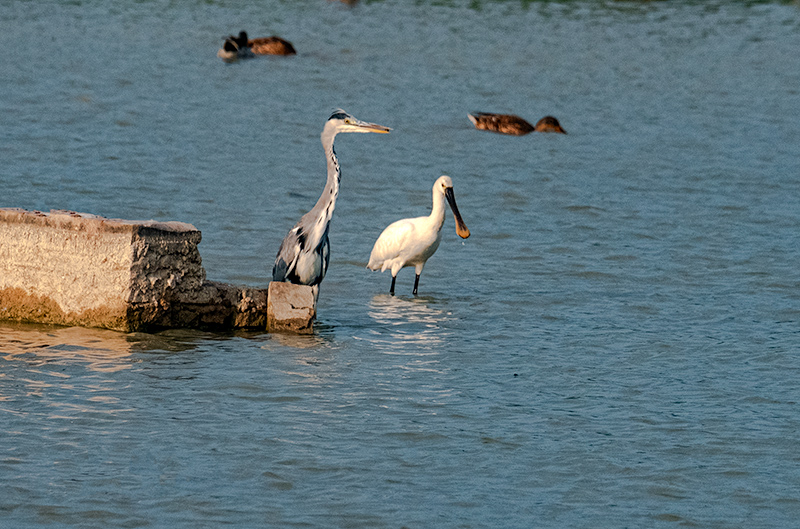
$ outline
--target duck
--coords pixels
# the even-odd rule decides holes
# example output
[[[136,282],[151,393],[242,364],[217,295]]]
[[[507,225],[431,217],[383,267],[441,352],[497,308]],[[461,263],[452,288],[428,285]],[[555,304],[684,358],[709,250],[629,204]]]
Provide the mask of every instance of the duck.
[[[254,55],[296,55],[296,51],[292,44],[286,40],[276,36],[257,38],[248,40],[248,45]]]
[[[520,136],[533,132],[548,132],[567,134],[555,117],[549,115],[542,118],[534,125],[532,125],[521,117],[511,114],[499,114],[479,112],[467,114],[468,118],[474,125],[476,129],[489,131],[503,134]]]
[[[218,51],[217,56],[225,61],[234,61],[238,59],[252,58],[254,55],[249,46],[246,32],[241,31],[238,36],[229,35],[225,40],[222,48]]]

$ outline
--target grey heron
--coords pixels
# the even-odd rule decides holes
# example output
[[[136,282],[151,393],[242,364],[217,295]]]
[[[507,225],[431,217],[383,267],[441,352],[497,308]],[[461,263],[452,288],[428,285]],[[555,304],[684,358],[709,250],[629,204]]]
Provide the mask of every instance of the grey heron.
[[[283,239],[273,267],[273,281],[285,282],[313,286],[315,298],[318,294],[319,286],[328,269],[330,245],[328,236],[330,224],[339,190],[341,175],[340,166],[334,148],[334,138],[338,133],[347,132],[370,133],[387,133],[392,129],[376,124],[362,121],[339,109],[330,116],[323,129],[321,140],[327,159],[327,181],[323,191],[315,206],[299,220]]]
[[[532,125],[521,117],[510,114],[498,114],[478,112],[469,114],[468,117],[474,125],[476,129],[489,131],[511,135],[523,135],[533,132],[553,132],[567,134],[555,117],[550,116],[546,116],[539,120],[536,125]]]
[[[391,270],[392,278],[390,294],[394,295],[396,276],[401,268],[414,266],[416,274],[413,291],[413,295],[417,295],[420,275],[426,262],[436,251],[441,241],[441,231],[445,218],[445,209],[444,202],[446,198],[453,213],[456,225],[456,233],[462,238],[468,238],[470,233],[459,212],[454,195],[452,179],[448,176],[444,175],[437,179],[432,188],[432,210],[429,216],[398,220],[385,228],[376,241],[372,250],[367,268],[371,270]]]

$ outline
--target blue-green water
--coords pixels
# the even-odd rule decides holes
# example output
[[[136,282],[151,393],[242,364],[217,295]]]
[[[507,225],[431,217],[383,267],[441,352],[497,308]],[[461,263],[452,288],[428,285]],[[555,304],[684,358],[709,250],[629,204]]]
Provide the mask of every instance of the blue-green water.
[[[111,217],[185,221],[203,230],[201,253],[210,279],[265,287],[280,240],[323,190],[326,169],[318,134],[334,107],[393,128],[391,135],[340,135],[336,144],[344,176],[331,232],[332,264],[321,290],[317,331],[312,337],[172,331],[152,335],[0,323],[0,527],[361,527],[366,528],[793,527],[800,518],[800,240],[800,7],[790,2],[366,2],[351,8],[336,2],[118,2],[88,1],[3,2],[0,8],[0,206],[72,209]],[[413,271],[400,272],[397,297],[387,296],[390,276],[364,270],[374,238],[393,220],[427,213],[433,180],[449,173],[471,237],[462,243],[447,218],[441,247],[423,271],[419,298],[412,298]],[[215,56],[224,36],[242,29],[254,36],[278,34],[294,43],[299,56],[225,64]],[[570,134],[509,137],[474,130],[466,117],[469,111],[514,112],[532,121],[551,113]]]

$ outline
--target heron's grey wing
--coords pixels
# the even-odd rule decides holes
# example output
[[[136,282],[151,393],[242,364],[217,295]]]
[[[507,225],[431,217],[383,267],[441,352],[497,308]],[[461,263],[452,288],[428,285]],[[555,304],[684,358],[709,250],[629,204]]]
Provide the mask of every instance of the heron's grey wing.
[[[304,238],[301,234],[301,227],[298,225],[291,229],[285,237],[282,242],[273,267],[273,281],[286,281],[288,276],[294,271],[299,254],[303,248]]]
[[[328,237],[329,225],[326,228],[320,250],[322,257],[321,270],[321,274],[318,282],[321,282],[326,274],[329,265],[330,255],[330,242]]]

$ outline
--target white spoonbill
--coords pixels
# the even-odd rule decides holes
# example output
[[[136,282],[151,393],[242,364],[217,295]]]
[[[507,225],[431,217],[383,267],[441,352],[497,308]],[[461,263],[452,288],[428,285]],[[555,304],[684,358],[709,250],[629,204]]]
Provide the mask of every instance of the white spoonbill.
[[[441,240],[441,231],[445,218],[445,207],[444,202],[446,198],[453,213],[456,225],[456,233],[462,238],[468,238],[470,233],[459,212],[454,195],[452,179],[444,174],[436,180],[432,188],[433,201],[431,214],[427,216],[399,220],[391,224],[381,233],[372,250],[367,268],[371,270],[391,270],[392,278],[390,294],[394,295],[396,276],[401,268],[414,266],[416,274],[413,295],[417,295],[418,285],[421,273],[426,262],[436,252]]]
[[[299,220],[283,239],[273,267],[273,281],[313,286],[315,298],[318,294],[319,285],[325,276],[329,262],[329,253],[330,245],[328,237],[330,224],[339,190],[341,175],[340,166],[334,148],[334,139],[337,134],[345,132],[362,133],[387,133],[392,129],[376,124],[362,121],[341,110],[336,110],[325,123],[321,137],[327,160],[327,181],[323,191],[315,206]]]

